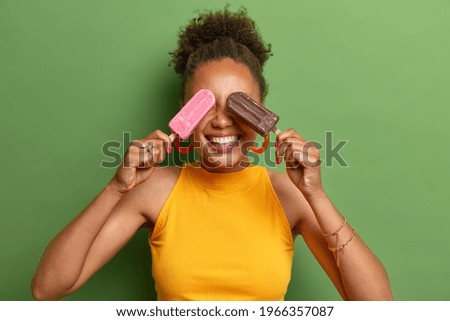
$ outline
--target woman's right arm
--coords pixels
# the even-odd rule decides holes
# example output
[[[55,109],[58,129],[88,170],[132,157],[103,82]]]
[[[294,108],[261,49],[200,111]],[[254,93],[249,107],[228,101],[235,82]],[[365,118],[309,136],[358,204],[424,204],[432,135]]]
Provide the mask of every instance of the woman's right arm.
[[[138,201],[142,194],[136,187],[150,177],[156,164],[165,159],[165,150],[170,142],[169,136],[157,130],[143,139],[132,143],[114,177],[96,198],[68,225],[54,238],[45,251],[38,266],[32,281],[32,293],[34,298],[38,300],[56,300],[75,291],[115,255],[147,220],[140,208],[142,202]],[[148,146],[149,144],[153,147],[150,152],[139,146]]]

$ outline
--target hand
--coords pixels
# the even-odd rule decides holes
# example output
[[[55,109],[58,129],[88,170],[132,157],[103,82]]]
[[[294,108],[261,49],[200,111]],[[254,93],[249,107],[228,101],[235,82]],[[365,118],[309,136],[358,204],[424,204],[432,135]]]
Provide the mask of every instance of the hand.
[[[168,135],[158,129],[142,139],[132,141],[128,149],[122,162],[110,183],[113,185],[116,190],[122,193],[126,193],[150,177],[156,165],[164,160],[166,156],[166,149],[169,154],[171,151],[171,141]]]
[[[321,181],[320,166],[321,162],[320,157],[320,152],[314,143],[308,142],[293,129],[289,129],[281,132],[277,136],[276,142],[277,140],[278,147],[275,153],[277,163],[280,163],[283,157],[285,161],[287,174],[296,187],[306,196],[310,196],[318,192],[323,190]]]

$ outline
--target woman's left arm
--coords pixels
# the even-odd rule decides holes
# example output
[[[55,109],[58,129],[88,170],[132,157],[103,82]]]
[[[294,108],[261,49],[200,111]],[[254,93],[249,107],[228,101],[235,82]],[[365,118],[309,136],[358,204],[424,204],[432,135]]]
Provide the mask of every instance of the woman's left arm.
[[[314,255],[330,276],[339,274],[345,291],[344,299],[353,300],[392,300],[393,298],[387,274],[382,264],[351,226],[337,210],[327,196],[322,187],[320,173],[320,153],[315,144],[306,141],[293,128],[280,133],[277,137],[278,147],[276,155],[279,162],[284,155],[286,171],[291,181],[302,193],[312,210],[313,215],[304,215],[297,225],[296,230],[301,234]],[[330,252],[334,255],[335,263],[332,267],[329,263]]]

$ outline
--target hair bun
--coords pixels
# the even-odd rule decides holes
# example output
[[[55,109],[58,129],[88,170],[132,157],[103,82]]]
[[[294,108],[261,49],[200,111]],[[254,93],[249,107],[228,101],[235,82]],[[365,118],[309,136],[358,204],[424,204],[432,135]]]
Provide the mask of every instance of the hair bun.
[[[246,8],[242,8],[238,11],[234,13],[229,11],[228,6],[222,11],[210,12],[201,13],[197,18],[192,19],[186,28],[179,33],[178,47],[176,51],[171,53],[176,72],[183,75],[185,72],[189,56],[200,48],[221,38],[230,38],[239,43],[247,47],[254,55],[262,68],[271,53],[271,48],[270,44],[266,46],[260,36],[256,28],[255,23],[247,14]]]

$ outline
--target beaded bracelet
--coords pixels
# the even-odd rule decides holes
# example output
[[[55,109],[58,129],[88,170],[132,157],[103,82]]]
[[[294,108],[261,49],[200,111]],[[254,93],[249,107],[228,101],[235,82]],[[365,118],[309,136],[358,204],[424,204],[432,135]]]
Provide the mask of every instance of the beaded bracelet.
[[[338,229],[333,232],[329,233],[323,233],[323,236],[327,237],[336,235],[336,243],[335,243],[337,247],[339,240],[339,234],[338,234],[344,227],[346,223],[346,218],[344,218],[344,222],[343,223]]]
[[[333,247],[328,247],[328,249],[334,253],[336,253],[336,258],[337,266],[339,269],[340,263],[340,253],[343,252],[344,247],[350,242],[351,242],[356,234],[356,232],[353,226],[351,226],[353,232],[352,233],[349,239],[344,244],[340,245],[339,244],[339,232],[343,229],[346,224],[346,218],[344,218],[344,222],[343,223],[338,229],[333,232],[329,233],[323,233],[323,236],[327,237],[332,236],[336,236],[336,247],[332,248]]]
[[[354,227],[352,227],[352,233],[349,239],[343,244],[339,246],[337,246],[333,248],[329,247],[328,249],[334,253],[336,253],[336,256],[337,266],[339,269],[340,263],[340,255],[343,251],[344,247],[353,240],[353,239],[356,234]]]
[[[327,237],[330,236],[335,235],[345,226],[346,222],[346,218],[344,218],[344,222],[343,223],[338,229],[333,232],[329,233],[323,233],[323,235]]]

